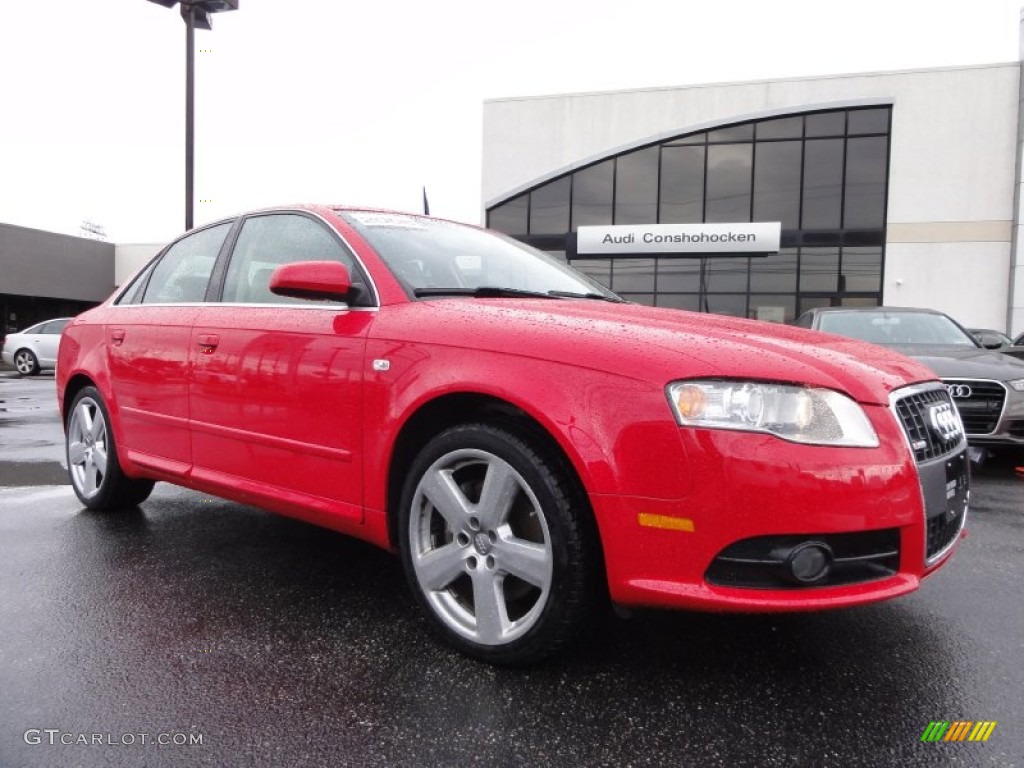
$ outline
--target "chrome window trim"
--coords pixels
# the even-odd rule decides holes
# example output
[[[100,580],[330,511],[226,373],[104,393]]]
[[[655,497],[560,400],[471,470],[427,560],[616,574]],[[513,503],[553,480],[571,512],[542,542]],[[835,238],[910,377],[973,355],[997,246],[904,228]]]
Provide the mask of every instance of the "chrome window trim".
[[[278,303],[205,302],[181,302],[179,303],[158,303],[115,305],[111,305],[110,309],[125,309],[155,307],[199,307],[203,308],[218,307],[267,308],[286,309],[308,311],[313,310],[343,312],[376,312],[380,311],[380,306],[366,307],[352,307],[346,304],[334,304],[325,306]]]
[[[939,379],[945,384],[947,381],[970,382],[974,382],[990,384],[996,384],[1002,387],[1004,391],[1004,400],[1002,408],[993,430],[987,433],[971,433],[967,436],[982,437],[987,437],[996,435],[1004,419],[1010,396],[1010,388],[1003,382],[999,380],[979,378],[963,377],[949,376],[951,377]],[[951,394],[951,399],[955,405],[956,401]]]
[[[371,272],[347,239],[338,229],[321,214],[315,211],[299,208],[286,208],[244,213],[208,224],[183,233],[170,242],[133,274],[130,279],[113,294],[109,301],[109,307],[134,306],[205,306],[219,304],[241,306],[277,306],[300,307],[304,305],[281,304],[238,304],[230,302],[216,302],[144,303],[121,305],[120,300],[134,283],[136,277],[158,260],[162,259],[167,250],[182,239],[202,229],[206,229],[226,223],[241,220],[239,232],[247,219],[264,215],[287,214],[301,214],[318,219],[341,241],[368,280],[371,291],[372,307],[347,308],[354,311],[378,310],[381,306],[380,293],[374,278]]]

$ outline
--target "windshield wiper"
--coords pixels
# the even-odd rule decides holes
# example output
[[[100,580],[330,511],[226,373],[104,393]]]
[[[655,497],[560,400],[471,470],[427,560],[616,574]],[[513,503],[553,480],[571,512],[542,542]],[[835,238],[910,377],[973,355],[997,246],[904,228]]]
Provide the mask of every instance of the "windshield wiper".
[[[549,291],[547,295],[560,298],[570,298],[591,299],[605,301],[615,303],[623,303],[626,301],[620,297],[612,295],[607,295],[593,292]]]
[[[512,298],[521,297],[552,299],[557,297],[549,293],[532,291],[507,287],[491,286],[482,286],[475,288],[465,288],[459,287],[443,288],[439,287],[419,288],[414,289],[413,294],[417,297],[442,296],[449,295],[491,298],[492,297],[508,297]]]
[[[507,287],[492,286],[482,286],[475,288],[452,287],[448,288],[437,287],[417,288],[412,291],[416,297],[444,296],[448,295],[490,298],[494,297],[501,298],[505,297],[512,298],[522,297],[552,299],[569,298],[592,299],[621,303],[623,299],[592,292],[576,292],[555,290],[543,292]]]

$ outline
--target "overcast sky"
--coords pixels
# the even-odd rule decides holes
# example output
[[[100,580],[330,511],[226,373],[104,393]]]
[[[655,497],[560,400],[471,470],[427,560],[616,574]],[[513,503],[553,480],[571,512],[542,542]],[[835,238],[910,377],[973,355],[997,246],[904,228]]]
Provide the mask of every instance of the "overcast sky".
[[[293,202],[338,202],[420,210],[422,185],[428,189],[432,213],[475,223],[479,220],[482,101],[489,98],[1016,61],[1021,0],[861,0],[856,3],[795,0],[616,0],[519,0],[515,2],[391,0],[241,0],[241,10],[215,16],[213,32],[197,31],[196,224],[259,206]],[[4,0],[0,25],[0,222],[76,234],[83,218],[101,223],[114,242],[163,242],[182,231],[184,218],[184,25],[177,12],[144,0]]]

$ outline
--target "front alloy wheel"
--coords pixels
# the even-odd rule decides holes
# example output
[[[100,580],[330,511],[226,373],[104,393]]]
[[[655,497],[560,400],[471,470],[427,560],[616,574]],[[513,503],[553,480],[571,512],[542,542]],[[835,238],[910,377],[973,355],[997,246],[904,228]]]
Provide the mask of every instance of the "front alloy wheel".
[[[545,458],[515,435],[486,425],[467,425],[449,430],[429,443],[414,463],[403,498],[403,558],[414,591],[445,639],[472,656],[497,663],[524,663],[538,659],[558,649],[575,634],[588,609],[594,591],[590,587],[592,557],[584,545],[581,524],[570,502],[571,486],[558,463]]]

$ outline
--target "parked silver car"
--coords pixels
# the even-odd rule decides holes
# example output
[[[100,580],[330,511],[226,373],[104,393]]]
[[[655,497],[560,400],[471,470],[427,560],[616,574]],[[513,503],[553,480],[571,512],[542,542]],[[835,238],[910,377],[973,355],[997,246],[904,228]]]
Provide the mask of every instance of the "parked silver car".
[[[39,323],[21,332],[8,334],[4,340],[1,353],[3,361],[14,366],[19,373],[24,376],[36,375],[42,370],[55,368],[61,332],[71,318],[60,318]]]
[[[972,450],[979,456],[982,447],[1015,447],[1024,453],[1024,361],[983,347],[976,338],[946,314],[929,309],[888,307],[856,308],[815,308],[797,318],[795,325],[855,338],[895,349],[930,367],[945,383],[959,412]]]

